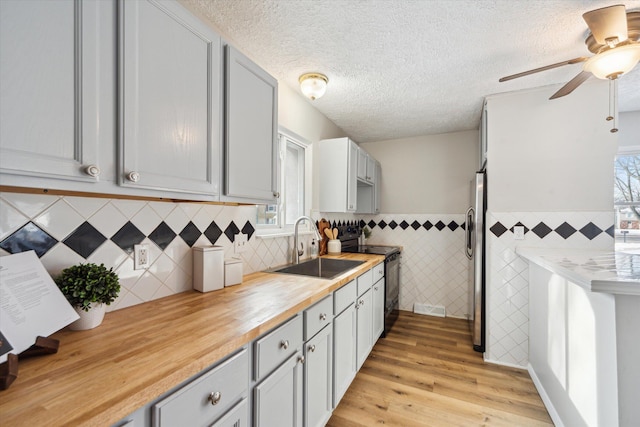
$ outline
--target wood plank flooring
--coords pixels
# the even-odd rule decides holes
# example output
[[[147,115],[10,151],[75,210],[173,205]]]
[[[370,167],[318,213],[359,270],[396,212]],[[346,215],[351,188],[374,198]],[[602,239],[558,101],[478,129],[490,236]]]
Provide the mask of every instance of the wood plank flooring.
[[[410,312],[402,312],[386,338],[379,340],[327,424],[331,427],[354,427],[384,425],[409,427],[414,426],[554,426],[527,371],[485,363],[480,353],[473,351],[467,320],[417,315]]]

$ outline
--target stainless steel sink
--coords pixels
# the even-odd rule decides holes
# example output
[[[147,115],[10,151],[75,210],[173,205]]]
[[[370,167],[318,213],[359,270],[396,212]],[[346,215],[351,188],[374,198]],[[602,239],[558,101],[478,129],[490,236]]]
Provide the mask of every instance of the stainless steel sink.
[[[317,258],[296,264],[292,264],[268,270],[266,272],[289,274],[300,275],[320,278],[331,279],[366,262],[364,261],[347,260],[326,258]]]

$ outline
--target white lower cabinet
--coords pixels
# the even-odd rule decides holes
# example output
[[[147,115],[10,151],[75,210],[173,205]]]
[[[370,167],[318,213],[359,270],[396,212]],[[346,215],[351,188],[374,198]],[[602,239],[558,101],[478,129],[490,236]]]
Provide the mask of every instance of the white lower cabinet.
[[[352,302],[346,309],[334,318],[333,329],[334,333],[333,338],[334,342],[333,355],[333,407],[336,408],[355,376],[357,371],[356,362],[356,337],[357,333],[356,326],[356,311],[355,304]]]
[[[357,370],[359,370],[369,354],[373,346],[372,325],[372,292],[369,288],[365,293],[359,296],[356,304],[357,314],[357,336],[356,338]]]
[[[212,425],[211,427],[249,427],[248,405],[246,397],[234,407],[228,411],[226,415]]]
[[[304,383],[304,427],[323,427],[329,419],[333,410],[332,399],[333,392],[332,388],[333,336],[331,325],[327,325],[321,331],[305,344]]]
[[[381,336],[384,330],[384,319],[385,279],[383,278],[375,283],[372,288],[372,318],[373,340],[373,344]]]
[[[254,388],[253,405],[254,427],[292,427],[302,427],[302,364],[304,360],[301,352],[297,352],[281,366]]]
[[[249,381],[249,372],[248,351],[244,348],[242,351],[205,374],[187,384],[152,406],[152,423],[153,427],[209,426],[215,421],[226,415],[227,411],[236,412],[236,418],[242,417],[241,410],[234,405],[246,398]],[[222,423],[214,425],[225,426],[229,424]]]

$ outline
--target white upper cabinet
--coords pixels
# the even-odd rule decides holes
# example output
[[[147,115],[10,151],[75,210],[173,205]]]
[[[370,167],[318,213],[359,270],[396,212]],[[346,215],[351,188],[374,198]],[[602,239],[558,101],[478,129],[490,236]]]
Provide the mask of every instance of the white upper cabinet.
[[[100,117],[95,109],[99,75],[96,44],[99,28],[98,21],[97,2],[33,0],[29,1],[1,0],[0,5],[0,167],[1,173],[96,182],[99,176],[97,129]]]
[[[119,2],[120,70],[120,150],[121,154],[119,183],[124,186],[200,194],[219,194],[220,138],[222,65],[221,41],[218,35],[197,19],[176,2],[159,2],[150,0],[128,1]]]
[[[357,178],[360,180],[367,180],[367,162],[368,154],[362,148],[358,147],[358,151],[357,172]]]
[[[271,76],[249,59],[231,46],[226,46],[226,68],[225,72],[226,90],[225,121],[225,179],[225,188],[224,195],[232,199],[273,203],[277,197],[276,191],[277,121],[277,80]]]
[[[355,212],[357,207],[357,188],[358,146],[348,138],[339,138],[320,141],[318,153],[321,180],[319,191],[320,195],[319,208],[321,212]]]

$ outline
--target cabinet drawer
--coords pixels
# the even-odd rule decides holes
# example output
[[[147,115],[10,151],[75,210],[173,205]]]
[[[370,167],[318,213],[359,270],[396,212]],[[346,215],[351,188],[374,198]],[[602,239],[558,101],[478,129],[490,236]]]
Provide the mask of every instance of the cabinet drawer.
[[[248,427],[248,422],[249,418],[248,411],[248,400],[249,399],[245,398],[233,408],[228,411],[223,417],[210,427]]]
[[[372,282],[372,283],[376,283],[377,282],[382,278],[384,277],[384,262],[382,262],[374,266],[371,270],[373,275]]]
[[[368,270],[368,271],[361,275],[357,279],[357,295],[360,296],[369,289],[370,289],[373,283],[373,274],[372,270]]]
[[[246,396],[249,379],[249,373],[248,350],[244,350],[200,377],[196,379],[159,402],[152,407],[153,427],[184,426],[208,426],[234,404],[238,402],[242,396]]]
[[[254,379],[258,381],[278,366],[297,351],[302,348],[303,328],[303,321],[301,316],[297,316],[255,341],[254,345],[255,353],[254,352],[255,366]]]
[[[357,296],[357,290],[356,280],[351,281],[339,289],[334,292],[334,312],[336,315],[339,314],[346,308],[356,300]]]
[[[305,310],[303,314],[304,318],[304,340],[307,341],[323,328],[325,326],[330,323],[333,317],[333,296],[329,295],[313,306]]]

